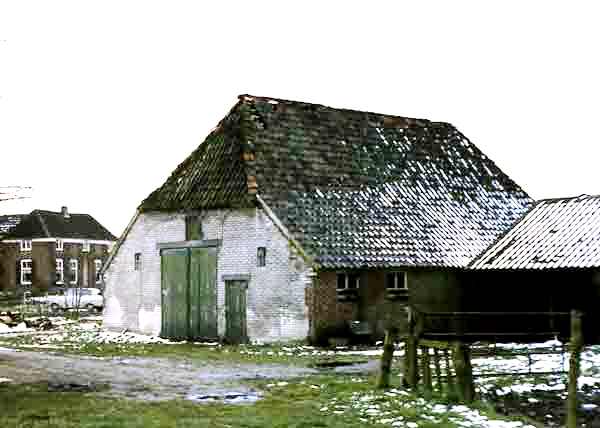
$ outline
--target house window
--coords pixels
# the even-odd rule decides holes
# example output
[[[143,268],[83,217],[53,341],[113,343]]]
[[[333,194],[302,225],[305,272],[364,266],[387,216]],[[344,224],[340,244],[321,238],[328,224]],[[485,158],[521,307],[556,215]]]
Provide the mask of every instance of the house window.
[[[360,275],[357,273],[337,273],[337,291],[348,290],[357,290],[360,285]]]
[[[55,267],[56,275],[56,284],[63,284],[64,282],[64,263],[63,259],[57,257],[56,262],[56,269]]]
[[[56,244],[56,251],[58,252],[62,252],[64,249],[64,245],[63,240],[59,239],[57,239]]]
[[[20,243],[20,251],[25,252],[31,251],[32,249],[32,241],[30,240],[21,240]]]
[[[202,240],[204,239],[202,227],[202,221],[200,216],[195,215],[193,216],[188,216],[185,218],[186,228],[186,241],[193,240]]]
[[[141,270],[141,253],[135,253],[134,258],[134,270],[137,271]]]
[[[257,264],[259,267],[263,267],[266,266],[266,247],[258,247],[257,252]]]
[[[386,298],[390,300],[404,301],[405,303],[409,299],[408,287],[408,283],[407,276],[405,272],[390,272],[386,274]]]
[[[406,275],[404,272],[391,272],[386,274],[386,290],[407,290],[407,286]]]
[[[70,284],[77,284],[78,278],[78,260],[76,259],[70,259],[69,262],[69,280]]]
[[[88,241],[84,241],[82,248],[82,251],[85,252],[89,252],[90,250],[90,243]]]
[[[33,264],[31,259],[24,259],[20,261],[20,284],[23,285],[28,285],[32,284],[32,268]]]
[[[94,260],[95,274],[95,280],[96,284],[100,284],[102,281],[101,275],[102,261],[101,259],[96,259]]]

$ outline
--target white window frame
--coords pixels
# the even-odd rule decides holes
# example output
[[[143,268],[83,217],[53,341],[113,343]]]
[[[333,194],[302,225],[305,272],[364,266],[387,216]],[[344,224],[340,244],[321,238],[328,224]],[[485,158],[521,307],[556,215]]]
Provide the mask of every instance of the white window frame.
[[[338,272],[336,276],[336,287],[337,291],[352,290],[356,290],[360,289],[360,274],[354,274],[347,272]],[[353,275],[357,276],[356,277],[356,287],[350,288],[349,286],[350,280],[350,276],[352,276]],[[344,283],[344,287],[340,288],[338,279],[340,275],[344,275],[345,277]]]
[[[64,251],[64,243],[62,239],[57,239],[56,242],[56,250],[57,252],[61,252]]]
[[[408,282],[406,272],[400,271],[397,271],[393,272],[387,272],[386,275],[386,283],[385,285],[387,290],[408,290]],[[394,283],[393,287],[389,287],[388,285],[387,276],[389,275],[393,275],[394,277]],[[399,281],[399,276],[403,276],[403,281]],[[399,282],[403,282],[400,285]]]
[[[30,252],[32,249],[32,241],[30,240],[20,240],[19,243],[21,252]]]
[[[55,270],[57,276],[56,280],[56,284],[60,285],[64,284],[64,260],[61,258],[56,258]]]
[[[78,280],[78,273],[79,263],[77,259],[69,259],[69,271],[71,272],[75,272],[74,276],[74,280],[70,280],[69,283],[73,285],[77,284]]]
[[[102,267],[102,260],[100,259],[96,259],[94,260],[95,274],[95,283],[97,284],[101,284],[102,282],[102,278],[99,274]]]
[[[20,284],[23,285],[31,285],[32,283],[31,278],[32,280],[33,272],[33,266],[32,259],[23,259],[21,260],[20,261]],[[24,275],[25,273],[29,273],[30,277],[30,281],[25,281]],[[27,262],[29,265],[29,267],[26,267]]]

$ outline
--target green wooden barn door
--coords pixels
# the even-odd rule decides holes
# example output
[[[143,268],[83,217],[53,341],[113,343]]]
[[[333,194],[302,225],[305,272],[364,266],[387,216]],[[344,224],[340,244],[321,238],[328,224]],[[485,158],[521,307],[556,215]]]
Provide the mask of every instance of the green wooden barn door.
[[[191,338],[213,338],[217,337],[217,319],[216,272],[216,248],[212,247],[204,248],[191,248],[190,267],[190,292],[189,296],[190,320],[190,327],[189,334]]]
[[[188,280],[189,264],[188,249],[166,249],[161,251],[161,289],[162,299],[161,336],[169,338],[179,338],[183,339],[188,337],[188,313],[187,309],[188,305],[189,281]]]
[[[247,341],[246,316],[246,299],[247,281],[226,281],[226,338],[229,343],[243,343]]]

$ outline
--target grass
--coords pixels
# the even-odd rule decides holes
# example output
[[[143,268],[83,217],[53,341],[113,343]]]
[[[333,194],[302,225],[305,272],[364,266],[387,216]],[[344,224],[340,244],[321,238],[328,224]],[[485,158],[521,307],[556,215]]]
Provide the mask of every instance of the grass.
[[[302,347],[302,343],[273,344],[266,346],[243,345],[237,346],[230,345],[218,346],[211,346],[187,343],[177,344],[105,344],[90,342],[72,342],[66,341],[49,342],[49,344],[58,346],[58,349],[46,349],[42,346],[35,348],[39,341],[35,335],[28,336],[6,337],[0,339],[0,345],[22,350],[48,352],[75,355],[84,355],[100,357],[150,357],[192,359],[213,362],[281,363],[296,365],[309,366],[317,362],[363,362],[372,357],[365,357],[358,355],[321,354],[317,355],[299,355],[298,351],[290,352],[291,348]],[[306,353],[312,353],[313,349],[306,349]],[[322,348],[318,352],[325,352]]]
[[[206,405],[183,401],[148,402],[104,397],[95,394],[75,392],[51,392],[42,384],[17,385],[0,384],[0,400],[3,410],[0,414],[0,426],[20,428],[82,427],[89,428],[130,427],[134,428],[173,427],[204,427],[227,428],[236,427],[253,428],[274,427],[307,428],[311,427],[348,428],[368,426],[390,426],[389,422],[383,424],[378,422],[386,419],[385,413],[404,418],[405,422],[417,422],[419,427],[459,427],[456,413],[434,414],[419,404],[415,396],[407,393],[392,399],[373,390],[375,379],[371,377],[352,378],[329,375],[322,375],[279,384],[270,380],[252,381],[252,385],[264,393],[263,399],[252,405]],[[482,403],[476,403],[473,407],[491,418],[504,419],[495,414],[491,407]],[[368,407],[381,408],[381,416],[368,416],[365,411]],[[443,396],[434,398],[438,404],[448,404]]]
[[[3,411],[0,415],[0,426],[25,428],[72,427],[100,428],[117,427],[213,427],[217,428],[234,427],[260,428],[267,427],[320,427],[347,428],[363,426],[361,421],[351,416],[343,417],[318,411],[320,406],[328,399],[337,394],[347,394],[351,391],[370,388],[366,383],[349,385],[326,378],[313,378],[305,384],[297,384],[271,392],[265,391],[265,398],[254,405],[202,405],[181,401],[156,402],[150,403],[131,400],[103,398],[96,395],[73,392],[49,392],[43,384],[17,385],[0,384],[0,400],[3,404]],[[324,390],[311,388],[308,382],[324,382],[333,386]]]

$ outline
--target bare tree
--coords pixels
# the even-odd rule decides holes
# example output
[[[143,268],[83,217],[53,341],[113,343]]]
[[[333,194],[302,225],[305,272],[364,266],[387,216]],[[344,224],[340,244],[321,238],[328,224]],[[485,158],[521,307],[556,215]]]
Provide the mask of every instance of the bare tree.
[[[26,199],[31,196],[24,194],[32,189],[28,186],[0,186],[0,202],[5,201],[22,199]]]

